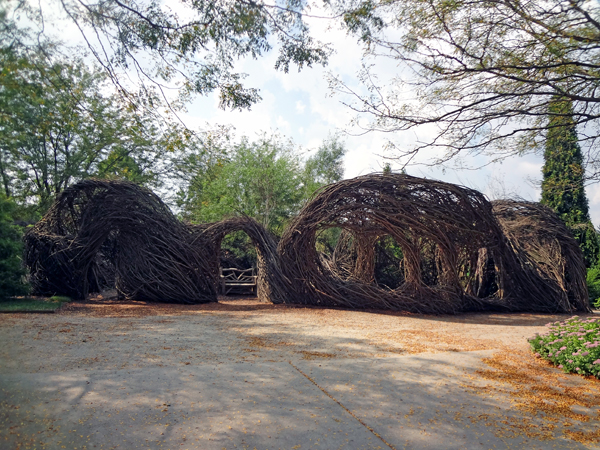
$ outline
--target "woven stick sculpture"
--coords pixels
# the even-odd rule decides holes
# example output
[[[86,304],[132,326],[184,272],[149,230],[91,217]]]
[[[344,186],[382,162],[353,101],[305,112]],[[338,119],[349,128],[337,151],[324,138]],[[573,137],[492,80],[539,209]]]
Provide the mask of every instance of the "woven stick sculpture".
[[[256,246],[258,258],[258,295],[261,300],[281,303],[402,310],[420,313],[453,313],[484,310],[568,312],[589,310],[582,253],[566,227],[552,211],[531,203],[508,201],[490,203],[477,191],[447,183],[397,174],[373,174],[329,185],[316,194],[286,229],[278,243],[276,238],[250,217],[236,217],[212,224],[188,225],[178,221],[156,195],[129,182],[86,180],[64,191],[45,217],[26,235],[26,260],[36,294],[63,294],[82,299],[91,291],[113,284],[125,297],[154,301],[199,303],[217,300],[219,253],[223,236],[239,230],[246,232]],[[341,228],[340,239],[330,255],[319,254],[316,247],[318,234],[330,228]],[[375,269],[382,260],[395,262],[400,282],[392,287],[377,282]],[[382,243],[392,240],[401,250],[401,261],[384,255]]]
[[[30,271],[30,280],[35,293],[48,295],[61,294],[84,299],[90,291],[98,291],[102,284],[111,283],[126,297],[142,300],[187,303],[198,303],[216,300],[215,286],[209,275],[211,268],[191,244],[192,236],[190,228],[176,219],[166,205],[153,193],[132,183],[115,181],[85,180],[65,190],[43,218],[25,236],[26,249],[25,261]],[[113,273],[109,280],[101,276],[103,266]]]
[[[276,238],[254,219],[245,216],[231,218],[215,223],[192,226],[195,237],[193,241],[193,246],[205,256],[210,261],[211,271],[211,276],[216,286],[218,282],[219,272],[219,257],[222,240],[227,234],[237,231],[244,231],[254,244],[257,252],[257,267],[258,271],[257,290],[258,299],[267,302],[286,296],[289,282],[282,278],[282,271],[279,265],[279,258],[277,254],[277,243]]]
[[[562,220],[550,209],[538,203],[520,201],[500,200],[492,202],[494,214],[500,225],[512,251],[505,259],[504,267],[498,271],[505,284],[511,286],[511,291],[504,294],[505,301],[515,310],[531,310],[547,312],[589,311],[589,307],[586,280],[586,270],[582,253],[579,246]]]
[[[287,297],[287,302],[335,306],[382,308],[428,313],[452,313],[473,309],[484,309],[488,302],[470,294],[480,248],[496,248],[502,244],[502,233],[493,216],[491,206],[481,193],[450,184],[402,175],[368,175],[327,186],[304,208],[282,236],[278,250],[286,277],[294,282],[294,287]],[[324,265],[315,248],[315,239],[319,230],[328,227],[338,227],[354,235],[359,248],[368,245],[372,251],[358,250],[352,277],[344,279]],[[372,249],[376,239],[387,235],[391,236],[403,250],[405,282],[396,289],[382,288],[371,281],[374,253]],[[428,262],[434,273],[435,283],[425,284],[423,273],[423,262]],[[429,255],[428,261],[423,261],[425,254]]]

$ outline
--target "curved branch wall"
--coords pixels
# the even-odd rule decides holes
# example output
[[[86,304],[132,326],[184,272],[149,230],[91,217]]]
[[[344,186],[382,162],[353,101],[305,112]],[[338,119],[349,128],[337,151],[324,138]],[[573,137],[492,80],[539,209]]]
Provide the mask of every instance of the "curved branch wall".
[[[303,209],[287,228],[279,242],[252,218],[238,217],[211,224],[189,225],[179,222],[155,194],[132,183],[96,180],[83,181],[64,191],[47,214],[26,236],[26,260],[34,290],[37,294],[63,294],[82,299],[90,292],[112,282],[126,297],[154,301],[197,303],[217,301],[218,255],[223,236],[238,230],[246,232],[258,249],[259,297],[264,301],[359,308],[383,308],[425,313],[451,313],[476,310],[523,310],[567,312],[588,310],[585,269],[579,248],[566,227],[553,212],[536,204],[508,201],[491,203],[479,192],[452,184],[397,174],[389,175],[373,174],[326,186]],[[374,282],[374,243],[386,236],[393,238],[403,254],[404,282],[394,290]],[[330,227],[342,228],[343,237],[333,259],[316,251],[316,234]],[[343,271],[335,264],[342,259],[353,264]],[[352,247],[353,257],[340,257]]]

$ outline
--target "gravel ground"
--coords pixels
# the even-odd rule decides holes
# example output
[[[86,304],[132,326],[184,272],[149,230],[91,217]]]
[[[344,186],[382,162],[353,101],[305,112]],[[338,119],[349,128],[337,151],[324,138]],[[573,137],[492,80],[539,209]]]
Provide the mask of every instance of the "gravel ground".
[[[504,347],[522,350],[528,349],[526,338],[544,330],[544,325],[550,321],[560,320],[562,316],[519,314],[479,314],[452,316],[423,316],[374,311],[369,312],[329,309],[290,307],[260,303],[252,298],[222,299],[218,304],[198,305],[160,305],[137,302],[103,302],[73,303],[54,315],[3,315],[0,327],[0,342],[18,343],[0,348],[1,373],[108,369],[180,364],[295,359],[387,357],[406,354],[489,350]]]
[[[385,447],[399,448],[399,436],[378,434],[369,423],[378,419],[361,406],[348,407],[338,397],[343,395],[342,380],[328,388],[326,370],[342,367],[346,384],[353,382],[351,366],[375,363],[383,375],[403,361],[409,367],[418,355],[424,361],[436,361],[452,371],[452,382],[484,403],[492,400],[503,409],[491,415],[485,411],[460,419],[454,412],[454,420],[481,429],[482,437],[493,426],[493,436],[503,436],[501,443],[512,442],[516,449],[528,439],[537,442],[561,442],[539,448],[600,448],[600,384],[598,380],[566,375],[534,358],[528,350],[526,338],[544,330],[545,323],[565,319],[564,315],[518,314],[466,314],[454,316],[428,316],[377,311],[356,311],[274,305],[243,298],[221,298],[219,303],[203,305],[162,305],[99,299],[72,303],[55,314],[7,314],[0,317],[0,376],[18,388],[19,379],[56,376],[92,379],[97,373],[130,374],[141,377],[145,372],[196,369],[189,376],[200,376],[201,371],[220,366],[232,368],[266,367],[281,371],[281,364],[293,367],[297,376],[314,385],[350,414]],[[20,437],[28,435],[23,423],[0,429],[0,449],[25,448],[55,448],[48,442],[41,446]],[[0,423],[7,425],[19,420],[13,411],[26,397],[16,400],[3,389],[0,398]],[[237,438],[229,441],[237,445],[212,446],[196,444],[195,448],[232,448],[243,442]],[[414,448],[430,448],[417,438],[414,429],[410,435]],[[460,448],[440,444],[438,435],[431,448]],[[437,373],[429,383],[445,383]],[[177,449],[186,440],[175,435]],[[348,405],[356,400],[350,395]],[[372,387],[379,384],[371,378]]]

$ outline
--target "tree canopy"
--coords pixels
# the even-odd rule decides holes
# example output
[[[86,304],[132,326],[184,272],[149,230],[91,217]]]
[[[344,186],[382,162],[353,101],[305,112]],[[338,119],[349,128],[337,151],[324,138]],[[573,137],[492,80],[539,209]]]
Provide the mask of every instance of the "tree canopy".
[[[223,108],[248,108],[261,98],[256,88],[244,86],[244,75],[236,70],[236,60],[247,57],[256,58],[275,48],[279,51],[275,67],[286,72],[293,66],[301,68],[315,64],[325,64],[330,51],[327,45],[311,37],[304,17],[309,7],[305,1],[289,0],[272,4],[262,1],[232,0],[210,0],[180,1],[167,4],[159,1],[113,0],[99,2],[61,0],[52,6],[61,10],[81,31],[89,50],[124,94],[130,89],[121,76],[123,72],[134,73],[148,86],[163,91],[169,85],[178,87],[183,98],[195,93],[202,94],[217,91]],[[43,6],[35,2],[20,2],[14,7],[26,13],[31,20],[39,22],[50,5]]]
[[[261,98],[258,90],[244,84],[244,75],[237,70],[235,62],[244,57],[259,58],[271,50],[279,52],[275,67],[287,72],[293,64],[299,68],[326,63],[333,48],[311,35],[309,22],[317,16],[340,24],[364,46],[365,66],[359,77],[368,89],[365,95],[338,79],[334,88],[354,97],[348,103],[366,122],[361,123],[368,130],[399,131],[426,124],[438,126],[436,137],[403,151],[404,156],[413,155],[426,147],[445,150],[434,153],[436,162],[443,162],[461,153],[490,151],[497,158],[543,148],[548,107],[553,95],[559,95],[573,102],[573,116],[585,148],[584,162],[595,178],[600,178],[600,160],[596,147],[600,109],[597,93],[600,77],[600,7],[597,2],[586,0],[515,1],[511,0],[343,0],[311,1],[289,0],[271,3],[265,1],[229,0],[162,3],[156,1],[110,0],[101,2],[61,1],[60,8],[81,30],[89,49],[120,89],[127,92],[119,73],[135,73],[150,86],[163,93],[167,85],[176,86],[184,100],[194,93],[205,94],[217,90],[223,108],[248,108]],[[381,79],[371,64],[377,58],[390,58],[401,63],[393,80]],[[21,2],[17,6],[34,20],[42,16],[44,8],[38,4]]]
[[[259,223],[272,232],[280,234],[288,220],[298,212],[305,201],[320,187],[339,180],[343,177],[342,159],[345,152],[343,144],[334,138],[324,142],[314,155],[310,156],[304,163],[301,159],[299,149],[290,142],[276,136],[263,136],[255,141],[251,141],[245,136],[240,141],[223,148],[221,158],[214,158],[215,151],[206,154],[214,159],[195,166],[195,172],[188,167],[188,181],[184,186],[179,197],[179,204],[184,218],[198,222],[214,222],[229,216],[241,214],[255,218]]]
[[[513,1],[509,0],[444,1],[439,0],[359,0],[347,10],[347,2],[341,2],[338,7],[349,30],[363,41],[368,57],[390,58],[403,64],[394,80],[378,80],[376,72],[366,63],[361,78],[368,89],[368,94],[362,95],[339,81],[335,87],[355,98],[349,104],[357,111],[372,118],[364,126],[369,129],[388,131],[406,130],[422,124],[435,124],[439,128],[436,137],[404,152],[407,156],[429,146],[446,150],[437,156],[438,163],[461,153],[491,150],[497,158],[543,147],[548,110],[553,97],[558,95],[573,102],[572,119],[580,128],[580,139],[591,148],[597,142],[600,99],[597,94],[600,83],[600,4],[586,0]],[[586,155],[588,164],[597,168],[600,158],[596,150]]]
[[[157,119],[150,109],[135,107],[107,89],[105,74],[89,66],[80,59],[63,57],[51,48],[33,49],[7,42],[0,49],[0,158],[0,179],[5,197],[14,197],[21,204],[38,206],[41,213],[46,210],[57,195],[69,185],[84,178],[95,176],[106,178],[121,178],[155,186],[159,185],[161,172],[169,168],[169,156],[175,149],[187,145],[194,138],[182,126]]]

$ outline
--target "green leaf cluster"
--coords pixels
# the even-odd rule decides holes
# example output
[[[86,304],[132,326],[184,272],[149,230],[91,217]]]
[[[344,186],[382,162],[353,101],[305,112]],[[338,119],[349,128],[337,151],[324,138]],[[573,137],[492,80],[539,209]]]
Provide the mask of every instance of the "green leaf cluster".
[[[342,159],[345,152],[343,145],[336,139],[327,140],[315,154],[303,162],[300,156],[300,150],[291,143],[277,136],[264,136],[253,142],[244,136],[238,144],[226,145],[218,152],[212,151],[204,153],[205,159],[197,153],[193,165],[188,165],[188,171],[195,168],[195,172],[179,195],[179,204],[184,218],[195,222],[214,222],[233,215],[243,214],[254,218],[273,233],[280,234],[288,221],[296,214],[307,199],[320,187],[339,180],[343,175]]]
[[[587,285],[590,304],[592,304],[596,308],[600,308],[600,266],[597,265],[587,269],[586,280]]]
[[[346,150],[343,143],[335,137],[330,137],[322,143],[315,154],[311,156],[305,161],[302,173],[303,195],[304,199],[308,199],[318,190],[324,186],[338,181],[342,179],[344,174],[343,158],[346,152]]]
[[[328,46],[314,39],[310,34],[303,13],[308,6],[305,1],[291,0],[279,1],[272,4],[259,1],[206,0],[178,1],[173,5],[154,0],[140,2],[128,0],[86,3],[65,1],[59,3],[67,16],[84,34],[91,51],[119,89],[128,90],[126,84],[121,82],[118,75],[123,72],[137,73],[141,83],[147,87],[156,84],[178,88],[184,100],[194,94],[204,95],[216,91],[222,107],[237,109],[248,108],[261,99],[257,89],[245,86],[244,82],[245,74],[238,72],[236,66],[239,60],[247,57],[257,59],[273,49],[278,50],[275,67],[287,72],[292,65],[301,68],[315,64],[326,64],[330,51]],[[48,17],[46,4],[24,1],[17,6],[28,13],[30,20],[39,23],[41,17]]]
[[[66,58],[52,45],[47,43],[34,50],[15,41],[0,40],[0,185],[4,195],[14,199],[23,208],[29,208],[34,216],[44,212],[67,186],[87,177],[123,179],[158,187],[171,165],[172,156],[189,145],[196,137],[183,128],[156,114],[157,100],[153,105],[137,102],[131,96],[126,100],[113,90],[103,73],[76,58]],[[0,14],[0,22],[5,19]]]
[[[25,295],[28,291],[28,287],[24,280],[25,274],[21,257],[23,249],[22,246],[22,233],[18,226],[14,226],[14,218],[15,206],[14,202],[8,199],[0,192],[0,300],[4,300],[13,296]]]

